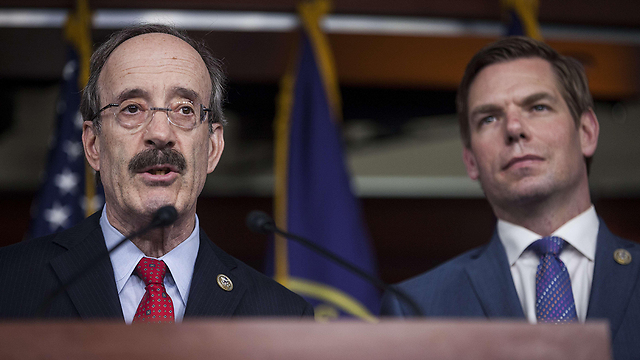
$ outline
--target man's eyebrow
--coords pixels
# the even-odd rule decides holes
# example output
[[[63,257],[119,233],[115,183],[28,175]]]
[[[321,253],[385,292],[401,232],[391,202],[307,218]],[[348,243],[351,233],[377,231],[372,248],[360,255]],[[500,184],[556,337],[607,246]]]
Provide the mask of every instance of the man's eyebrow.
[[[470,116],[468,117],[472,118],[478,115],[478,114],[493,113],[502,111],[502,107],[499,106],[494,104],[486,104],[475,107],[470,113]]]
[[[171,96],[174,97],[176,96],[188,99],[195,102],[196,101],[200,99],[200,97],[196,91],[189,89],[181,87],[173,87],[170,91]]]
[[[126,89],[121,92],[117,97],[116,102],[119,103],[132,98],[142,98],[146,100],[150,100],[150,94],[146,90],[138,88],[134,88],[132,89]],[[170,93],[171,97],[179,97],[188,99],[192,101],[196,101],[200,99],[200,97],[196,91],[189,89],[181,87],[175,87],[170,89]]]
[[[521,106],[523,105],[525,106],[530,105],[541,100],[547,100],[553,102],[557,102],[557,97],[552,94],[548,92],[539,92],[527,96],[519,102]],[[469,117],[472,118],[478,114],[493,113],[498,112],[503,110],[500,106],[493,104],[485,104],[477,107],[472,110]]]
[[[535,93],[528,96],[524,98],[521,102],[522,105],[530,105],[541,100],[547,100],[552,102],[556,102],[557,101],[557,97],[547,92],[538,92],[540,93]]]
[[[121,92],[117,97],[116,103],[121,103],[126,100],[133,98],[141,98],[146,99],[150,98],[148,92],[142,89],[138,88],[133,88],[135,89],[126,89]]]

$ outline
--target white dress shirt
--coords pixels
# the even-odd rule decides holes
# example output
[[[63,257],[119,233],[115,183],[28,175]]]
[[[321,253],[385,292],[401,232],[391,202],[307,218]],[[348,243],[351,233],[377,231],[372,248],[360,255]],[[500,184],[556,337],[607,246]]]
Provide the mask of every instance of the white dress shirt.
[[[599,226],[599,221],[593,205],[589,209],[569,221],[556,230],[552,235],[560,237],[567,242],[560,256],[570,275],[571,284],[577,315],[580,322],[585,322],[593,275],[596,244]],[[506,251],[515,287],[527,320],[531,323],[537,323],[535,306],[536,302],[535,279],[537,270],[540,260],[533,250],[526,250],[530,244],[543,237],[523,227],[498,219],[497,233]]]
[[[187,239],[157,260],[163,260],[167,266],[164,282],[166,290],[173,301],[175,322],[180,322],[184,316],[196,259],[199,248],[199,220],[196,214],[194,230]],[[133,273],[140,259],[146,255],[129,240],[117,249],[111,253],[110,257],[114,272],[116,284],[125,321],[127,325],[131,323],[140,302],[145,292],[145,284],[143,280]],[[100,221],[107,248],[111,250],[124,236],[110,224],[107,218],[105,205]]]

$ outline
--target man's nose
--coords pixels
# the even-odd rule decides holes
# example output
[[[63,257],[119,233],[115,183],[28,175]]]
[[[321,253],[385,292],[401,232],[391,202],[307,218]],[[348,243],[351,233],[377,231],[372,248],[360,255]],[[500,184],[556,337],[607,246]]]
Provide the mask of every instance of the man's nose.
[[[504,125],[505,127],[505,138],[507,145],[512,143],[529,139],[529,133],[527,127],[526,120],[524,116],[520,111],[516,110],[508,111],[505,117]]]
[[[169,115],[167,111],[163,109],[158,110],[154,110],[148,123],[144,131],[144,138],[145,144],[158,148],[173,147],[176,141],[175,136],[176,136],[174,127],[170,122],[168,117]]]

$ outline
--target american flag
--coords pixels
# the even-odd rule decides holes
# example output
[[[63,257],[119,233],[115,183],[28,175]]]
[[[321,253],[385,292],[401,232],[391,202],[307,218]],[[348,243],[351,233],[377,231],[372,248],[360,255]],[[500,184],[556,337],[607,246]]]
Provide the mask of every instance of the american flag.
[[[67,43],[67,61],[64,67],[60,96],[57,106],[57,124],[56,131],[52,140],[42,184],[32,208],[32,218],[28,237],[33,238],[60,231],[70,227],[84,219],[86,215],[100,208],[104,198],[101,190],[96,191],[95,188],[92,170],[87,170],[81,138],[83,121],[79,111],[81,88],[86,82],[87,72],[83,67],[87,67],[91,49],[90,36],[90,14],[86,1],[79,0],[77,11],[70,14],[65,27],[65,39]]]

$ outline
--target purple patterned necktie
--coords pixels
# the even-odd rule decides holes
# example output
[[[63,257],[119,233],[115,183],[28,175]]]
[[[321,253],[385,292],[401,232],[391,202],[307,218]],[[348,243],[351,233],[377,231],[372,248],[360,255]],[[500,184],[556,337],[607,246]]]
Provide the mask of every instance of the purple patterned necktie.
[[[565,245],[565,241],[561,238],[553,236],[539,239],[529,247],[533,250],[540,256],[540,263],[537,270],[536,277],[536,314],[538,323],[560,323],[573,322],[577,321],[577,317],[569,274],[564,263],[560,260],[559,255]]]

